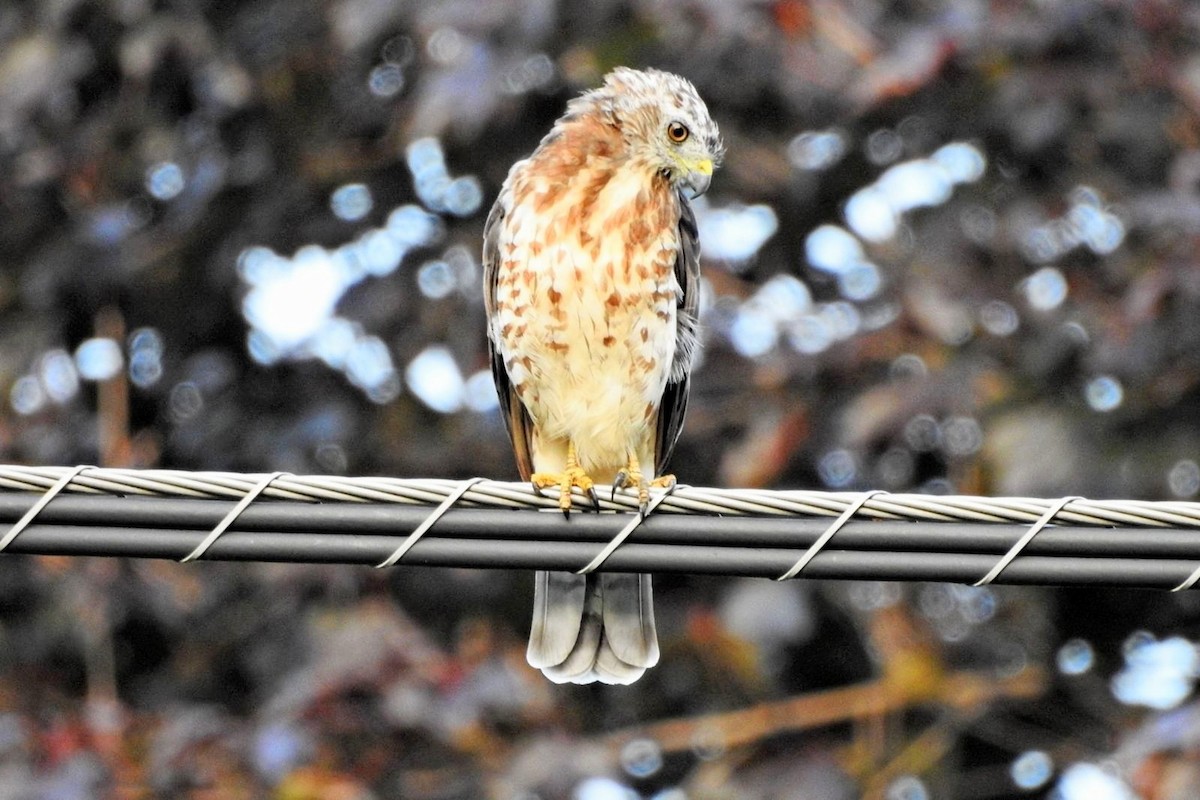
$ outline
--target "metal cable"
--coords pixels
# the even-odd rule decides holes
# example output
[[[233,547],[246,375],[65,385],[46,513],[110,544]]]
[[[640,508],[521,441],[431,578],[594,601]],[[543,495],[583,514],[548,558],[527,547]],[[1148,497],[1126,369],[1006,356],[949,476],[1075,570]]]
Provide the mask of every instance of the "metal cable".
[[[274,472],[260,479],[191,552],[179,559],[181,563],[187,563],[201,558],[211,546],[236,520],[254,500],[260,496],[275,480],[289,473],[283,472]]]
[[[682,485],[652,498],[651,514],[574,514],[568,523],[558,514],[512,514],[514,509],[557,509],[557,496],[542,496],[527,484],[474,480],[363,478],[50,467],[0,466],[0,525],[12,525],[0,543],[10,553],[118,555],[177,559],[198,554],[217,559],[394,564],[403,556],[403,564],[635,572],[679,572],[776,577],[843,578],[977,582],[1035,583],[1190,588],[1200,579],[1200,502],[967,497],[838,492],[699,489]],[[637,497],[621,494],[600,502],[602,510],[637,512]],[[228,503],[223,521],[213,528],[212,521]]]
[[[1070,496],[1059,499],[1024,533],[992,568],[989,572],[973,584],[976,588],[991,584],[1013,560],[1026,548],[1036,535],[1040,532],[1071,503],[1084,498],[1076,496]]]
[[[823,549],[837,532],[842,529],[855,513],[861,510],[872,497],[887,493],[882,490],[873,490],[865,493],[857,500],[846,508],[842,513],[786,572],[776,578],[776,581],[783,581],[791,579],[801,572],[808,563]]]
[[[588,564],[576,571],[576,575],[587,575],[597,570],[626,539],[653,513],[657,510],[659,506],[681,486],[673,482],[663,493],[653,498],[649,503],[644,513],[639,511]]]
[[[53,498],[60,494],[77,476],[92,468],[88,465],[77,465],[64,473],[50,486],[10,528],[0,541],[0,552],[6,549],[13,540],[29,525],[50,502]]]
[[[656,509],[656,514],[822,516],[837,517],[861,498],[863,493],[796,490],[722,489],[681,486]],[[328,502],[388,503],[438,505],[462,485],[459,480],[286,475],[275,480],[262,494],[265,499]],[[874,497],[857,515],[872,519],[889,520],[1036,523],[1059,499],[888,494]],[[73,479],[64,494],[79,493],[241,499],[262,479],[265,475],[163,470],[90,469]],[[1079,499],[1055,517],[1056,523],[1086,526],[1177,527],[1200,528],[1200,502]],[[526,508],[557,508],[557,498],[536,492],[526,483],[482,480],[463,495],[459,507]],[[44,492],[73,468],[0,465],[0,491]],[[620,492],[610,499],[597,488],[601,510],[637,511],[637,497]]]
[[[418,527],[414,529],[396,549],[385,559],[375,566],[380,569],[395,565],[417,542],[462,496],[469,489],[483,480],[482,478],[474,478],[463,482],[441,502]]]

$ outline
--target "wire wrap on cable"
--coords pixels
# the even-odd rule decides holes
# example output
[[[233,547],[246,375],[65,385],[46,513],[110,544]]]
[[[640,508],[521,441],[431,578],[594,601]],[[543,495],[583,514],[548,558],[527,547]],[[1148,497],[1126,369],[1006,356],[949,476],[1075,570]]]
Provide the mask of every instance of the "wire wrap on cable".
[[[436,507],[424,521],[406,537],[399,547],[380,563],[375,568],[385,568],[395,565],[446,512],[473,486],[481,482],[483,478],[476,477],[462,482],[440,505]]]
[[[887,494],[885,490],[874,490],[863,493],[860,498],[848,506],[842,513],[786,572],[775,579],[777,581],[784,581],[795,577],[828,543],[833,537],[869,500],[878,495]]]
[[[671,514],[836,517],[862,493],[798,490],[726,489],[681,486],[661,503],[656,514]],[[443,501],[461,482],[445,479],[285,475],[261,492],[264,499],[303,501],[435,505]],[[856,517],[885,520],[1032,523],[1056,501],[1040,498],[905,494],[894,493],[874,498]],[[255,484],[257,476],[237,473],[88,468],[63,490],[68,493],[232,499],[240,499]],[[1200,502],[1078,499],[1054,518],[1062,524],[1101,527],[1176,527],[1200,529]],[[461,497],[460,507],[525,508],[557,508],[557,499],[536,494],[527,483],[483,480]],[[0,491],[44,492],[73,468],[62,467],[0,465]],[[600,491],[600,510],[637,511],[637,497],[620,493],[610,500]]]
[[[1069,496],[1060,499],[1054,503],[1046,511],[1001,558],[990,571],[972,585],[976,587],[986,586],[994,581],[1028,545],[1038,533],[1042,530],[1070,504],[1085,498],[1074,496]]]
[[[1171,589],[1172,592],[1176,592],[1185,591],[1192,588],[1200,579],[1200,565],[1192,573],[1179,584]]]
[[[669,497],[679,488],[680,484],[672,484],[661,494],[651,499],[644,514],[638,513],[606,545],[588,564],[576,571],[576,575],[587,575],[598,569],[625,540]]]
[[[865,580],[918,580],[1191,589],[1200,584],[1200,502],[957,496],[785,490],[716,489],[682,486],[651,498],[655,523],[639,531],[639,515],[581,514],[564,523],[558,514],[509,514],[514,509],[558,509],[557,498],[543,497],[524,482],[288,475],[0,465],[0,526],[10,526],[0,539],[0,551],[13,554],[78,555],[371,564],[396,563],[398,556],[424,565],[519,569],[596,570],[777,577],[782,575]],[[637,496],[599,488],[601,512],[637,512]],[[224,513],[226,518],[213,529],[212,520]]]
[[[9,530],[0,541],[0,552],[4,551],[9,545],[38,515],[49,503],[56,496],[61,492],[77,477],[87,470],[94,468],[89,465],[78,465],[68,470],[53,484],[48,489]]]
[[[192,551],[180,559],[180,563],[187,563],[201,558],[204,554],[233,523],[253,501],[259,497],[275,480],[291,473],[281,472],[276,472],[265,476],[246,493],[241,499]]]

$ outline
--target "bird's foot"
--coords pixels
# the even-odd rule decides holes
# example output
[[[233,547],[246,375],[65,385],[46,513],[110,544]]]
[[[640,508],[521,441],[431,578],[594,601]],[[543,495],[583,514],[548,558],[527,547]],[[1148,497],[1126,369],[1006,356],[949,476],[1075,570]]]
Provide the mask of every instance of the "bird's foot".
[[[653,479],[649,483],[652,488],[670,489],[674,487],[677,482],[675,474],[666,474]]]
[[[627,465],[616,474],[613,481],[612,498],[615,499],[615,495],[618,490],[631,489],[636,489],[638,498],[640,513],[644,518],[648,508],[650,482],[641,471],[637,457],[631,453]]]
[[[631,459],[631,464],[617,473],[613,483],[613,499],[618,489],[637,489],[640,513],[644,517],[647,513],[649,501],[649,488],[655,488],[669,489],[675,486],[677,480],[673,474],[663,475],[648,481],[638,467],[636,460]]]
[[[534,473],[530,479],[535,491],[546,487],[555,486],[559,487],[559,507],[568,518],[572,506],[572,490],[575,486],[588,495],[595,510],[599,509],[598,499],[594,487],[594,481],[579,465],[569,465],[562,473]]]

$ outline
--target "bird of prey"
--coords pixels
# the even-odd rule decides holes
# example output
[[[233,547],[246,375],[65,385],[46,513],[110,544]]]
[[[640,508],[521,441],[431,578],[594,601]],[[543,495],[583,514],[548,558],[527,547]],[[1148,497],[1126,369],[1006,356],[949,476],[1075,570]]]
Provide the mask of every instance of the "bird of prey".
[[[644,515],[651,485],[669,486],[675,478],[662,474],[680,433],[698,339],[699,266],[697,225],[688,200],[706,191],[723,151],[718,129],[690,81],[664,71],[616,68],[600,86],[573,99],[531,156],[513,165],[485,224],[483,251],[484,290],[492,370],[521,475],[537,488],[557,487],[562,512],[570,514],[573,487],[595,499],[594,482],[636,492]],[[659,660],[649,575],[537,573],[534,614],[527,660],[555,682],[630,684]]]

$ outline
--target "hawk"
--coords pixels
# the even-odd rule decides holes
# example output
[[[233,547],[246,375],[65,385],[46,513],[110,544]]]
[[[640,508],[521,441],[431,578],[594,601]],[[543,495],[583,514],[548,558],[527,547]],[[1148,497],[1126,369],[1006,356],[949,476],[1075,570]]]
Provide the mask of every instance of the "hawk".
[[[651,485],[671,485],[674,476],[661,475],[680,433],[698,339],[699,268],[697,227],[688,199],[706,191],[723,150],[717,128],[691,82],[665,71],[616,68],[599,87],[574,98],[531,156],[513,165],[485,224],[483,251],[484,290],[492,370],[521,475],[537,488],[558,487],[562,512],[570,514],[573,487],[595,498],[594,482],[636,492],[644,515]],[[649,575],[611,574],[584,575],[538,572],[528,662],[556,682],[630,684],[659,660]]]

